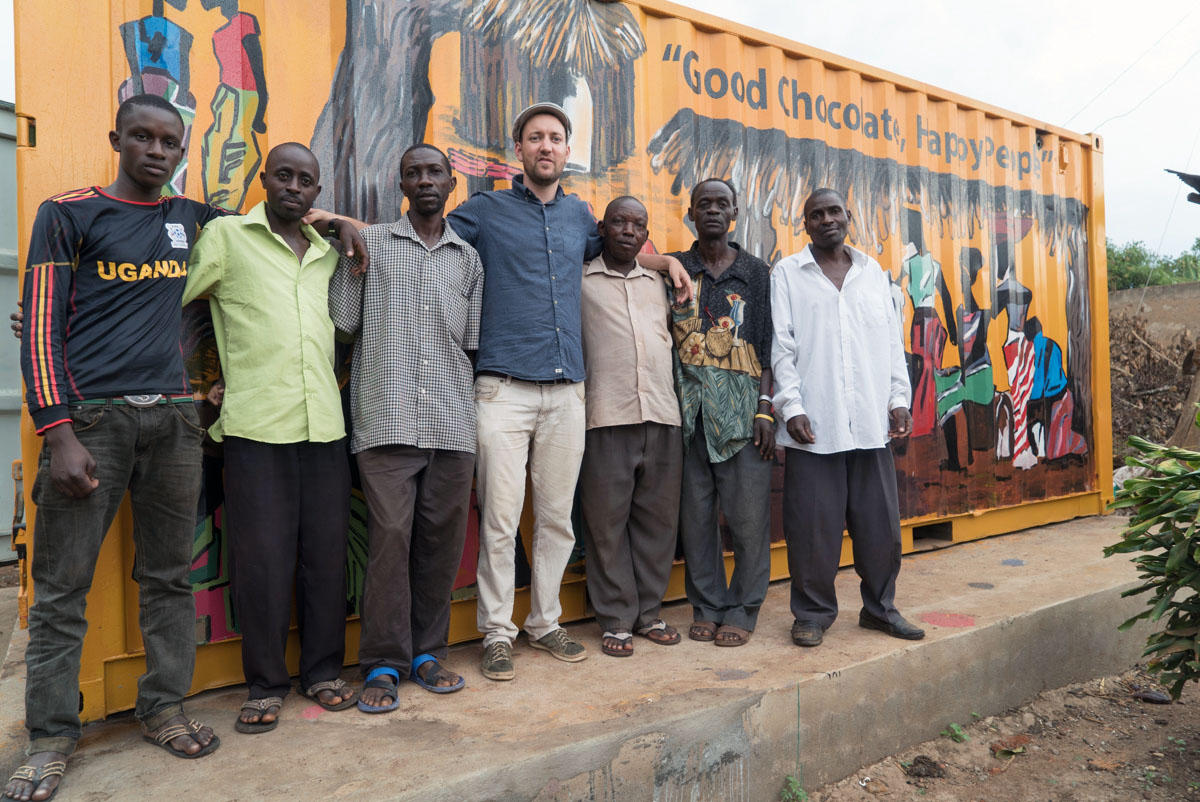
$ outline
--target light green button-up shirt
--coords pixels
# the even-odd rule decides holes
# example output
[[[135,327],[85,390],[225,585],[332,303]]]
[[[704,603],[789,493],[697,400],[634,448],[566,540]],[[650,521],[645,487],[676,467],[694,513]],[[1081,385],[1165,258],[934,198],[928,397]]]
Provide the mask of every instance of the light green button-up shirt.
[[[330,442],[346,436],[334,365],[334,328],[328,312],[328,284],[337,264],[339,254],[308,225],[301,229],[311,244],[301,261],[286,242],[269,228],[264,202],[260,203],[243,216],[222,217],[208,223],[192,249],[183,303],[208,294],[226,389],[219,419],[208,431],[214,441],[232,435],[265,443]]]

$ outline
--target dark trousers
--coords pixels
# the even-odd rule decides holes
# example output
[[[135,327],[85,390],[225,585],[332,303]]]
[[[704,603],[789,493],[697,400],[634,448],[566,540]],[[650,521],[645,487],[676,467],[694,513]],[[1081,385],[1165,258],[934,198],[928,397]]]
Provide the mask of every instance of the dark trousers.
[[[471,452],[417,448],[399,445],[369,449],[356,455],[360,476],[368,507],[368,557],[365,575],[361,638],[359,657],[364,674],[377,667],[393,668],[406,678],[414,655],[429,654],[441,660],[446,658],[453,584],[463,553],[475,459]]]
[[[26,654],[26,724],[31,735],[30,752],[49,751],[71,753],[80,734],[78,681],[83,640],[87,627],[85,607],[101,545],[126,492],[130,492],[135,553],[133,573],[138,585],[139,617],[148,668],[139,680],[135,716],[153,729],[182,710],[181,701],[191,685],[195,650],[195,609],[189,577],[200,478],[202,430],[192,404],[169,404],[149,407],[82,405],[69,408],[75,435],[96,462],[97,489],[78,500],[61,492],[50,479],[50,449],[43,445],[32,493],[36,509],[32,564],[36,600],[29,615],[30,638]]]
[[[342,668],[345,647],[346,591],[345,566],[349,511],[349,469],[345,441],[272,444],[228,436],[225,443],[225,522],[232,546],[231,585],[238,624],[242,635],[242,665],[250,699],[286,695],[291,686],[285,656],[294,588],[301,647],[300,680],[302,689],[337,676]]]
[[[632,425],[593,428],[587,431],[580,475],[580,504],[587,561],[587,589],[598,622],[605,631],[627,631],[648,626],[658,618],[672,565],[677,531],[682,462],[682,441],[679,427],[649,422]]]
[[[697,424],[692,441],[685,452],[680,507],[680,534],[684,551],[686,592],[696,621],[711,621],[753,631],[769,583],[770,565],[770,491],[772,460],[763,460],[751,441],[730,459],[715,463],[709,461],[702,424]],[[723,512],[729,527],[735,564],[732,576],[727,584],[718,512]]]
[[[894,612],[895,585],[901,562],[901,538],[896,477],[891,449],[885,448],[820,454],[798,449],[786,448],[783,528],[787,542],[791,589],[791,610],[797,621],[815,623],[827,629],[836,619],[838,611],[834,582],[840,559],[843,528],[852,539],[854,566],[861,580],[860,589],[864,610],[883,620]]]

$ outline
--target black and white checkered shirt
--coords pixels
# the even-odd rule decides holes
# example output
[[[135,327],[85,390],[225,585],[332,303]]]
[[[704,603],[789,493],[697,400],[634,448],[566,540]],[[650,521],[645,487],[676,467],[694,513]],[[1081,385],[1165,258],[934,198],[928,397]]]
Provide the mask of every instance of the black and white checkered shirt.
[[[349,262],[343,257],[329,285],[329,312],[339,332],[358,335],[351,369],[351,452],[388,445],[475,452],[476,436],[472,365],[464,351],[477,349],[484,274],[478,253],[446,224],[442,237],[432,249],[426,246],[405,216],[391,225],[372,225],[360,231],[371,258],[366,276],[352,275]]]

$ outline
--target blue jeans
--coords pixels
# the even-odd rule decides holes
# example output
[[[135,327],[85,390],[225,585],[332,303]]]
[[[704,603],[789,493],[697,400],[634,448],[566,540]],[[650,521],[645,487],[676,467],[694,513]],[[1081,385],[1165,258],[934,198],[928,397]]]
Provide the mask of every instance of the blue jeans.
[[[70,412],[76,437],[95,459],[98,488],[81,500],[63,494],[49,478],[50,450],[43,444],[32,494],[36,509],[32,565],[35,599],[29,618],[30,639],[26,655],[26,725],[30,732],[29,752],[54,751],[70,754],[81,732],[79,677],[82,643],[87,627],[85,605],[102,542],[128,488],[131,499],[135,553],[133,575],[139,586],[139,621],[145,646],[147,672],[139,678],[135,715],[146,727],[155,728],[182,710],[181,700],[191,685],[195,652],[195,609],[189,573],[200,477],[202,430],[193,404],[164,404],[151,407],[72,405]]]

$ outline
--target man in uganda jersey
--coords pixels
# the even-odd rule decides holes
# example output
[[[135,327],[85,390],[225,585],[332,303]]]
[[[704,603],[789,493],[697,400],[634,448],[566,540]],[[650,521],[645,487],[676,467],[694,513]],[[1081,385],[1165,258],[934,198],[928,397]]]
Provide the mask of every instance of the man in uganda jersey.
[[[182,758],[196,758],[213,752],[220,743],[213,730],[185,716],[181,702],[191,683],[195,653],[193,596],[189,579],[194,519],[201,472],[201,427],[195,410],[180,347],[181,306],[190,250],[201,227],[224,211],[183,197],[160,195],[183,155],[183,123],[178,112],[161,97],[143,94],[122,102],[109,141],[119,156],[118,176],[110,185],[64,192],[42,203],[34,222],[24,279],[21,359],[27,406],[43,443],[32,498],[37,506],[31,563],[36,599],[29,616],[30,639],[26,655],[26,723],[30,736],[26,762],[16,770],[3,790],[4,798],[44,800],[54,795],[81,732],[78,674],[86,623],[85,606],[101,544],[127,490],[131,497],[135,559],[132,577],[139,583],[139,617],[148,669],[139,680],[135,713],[147,740]]]

